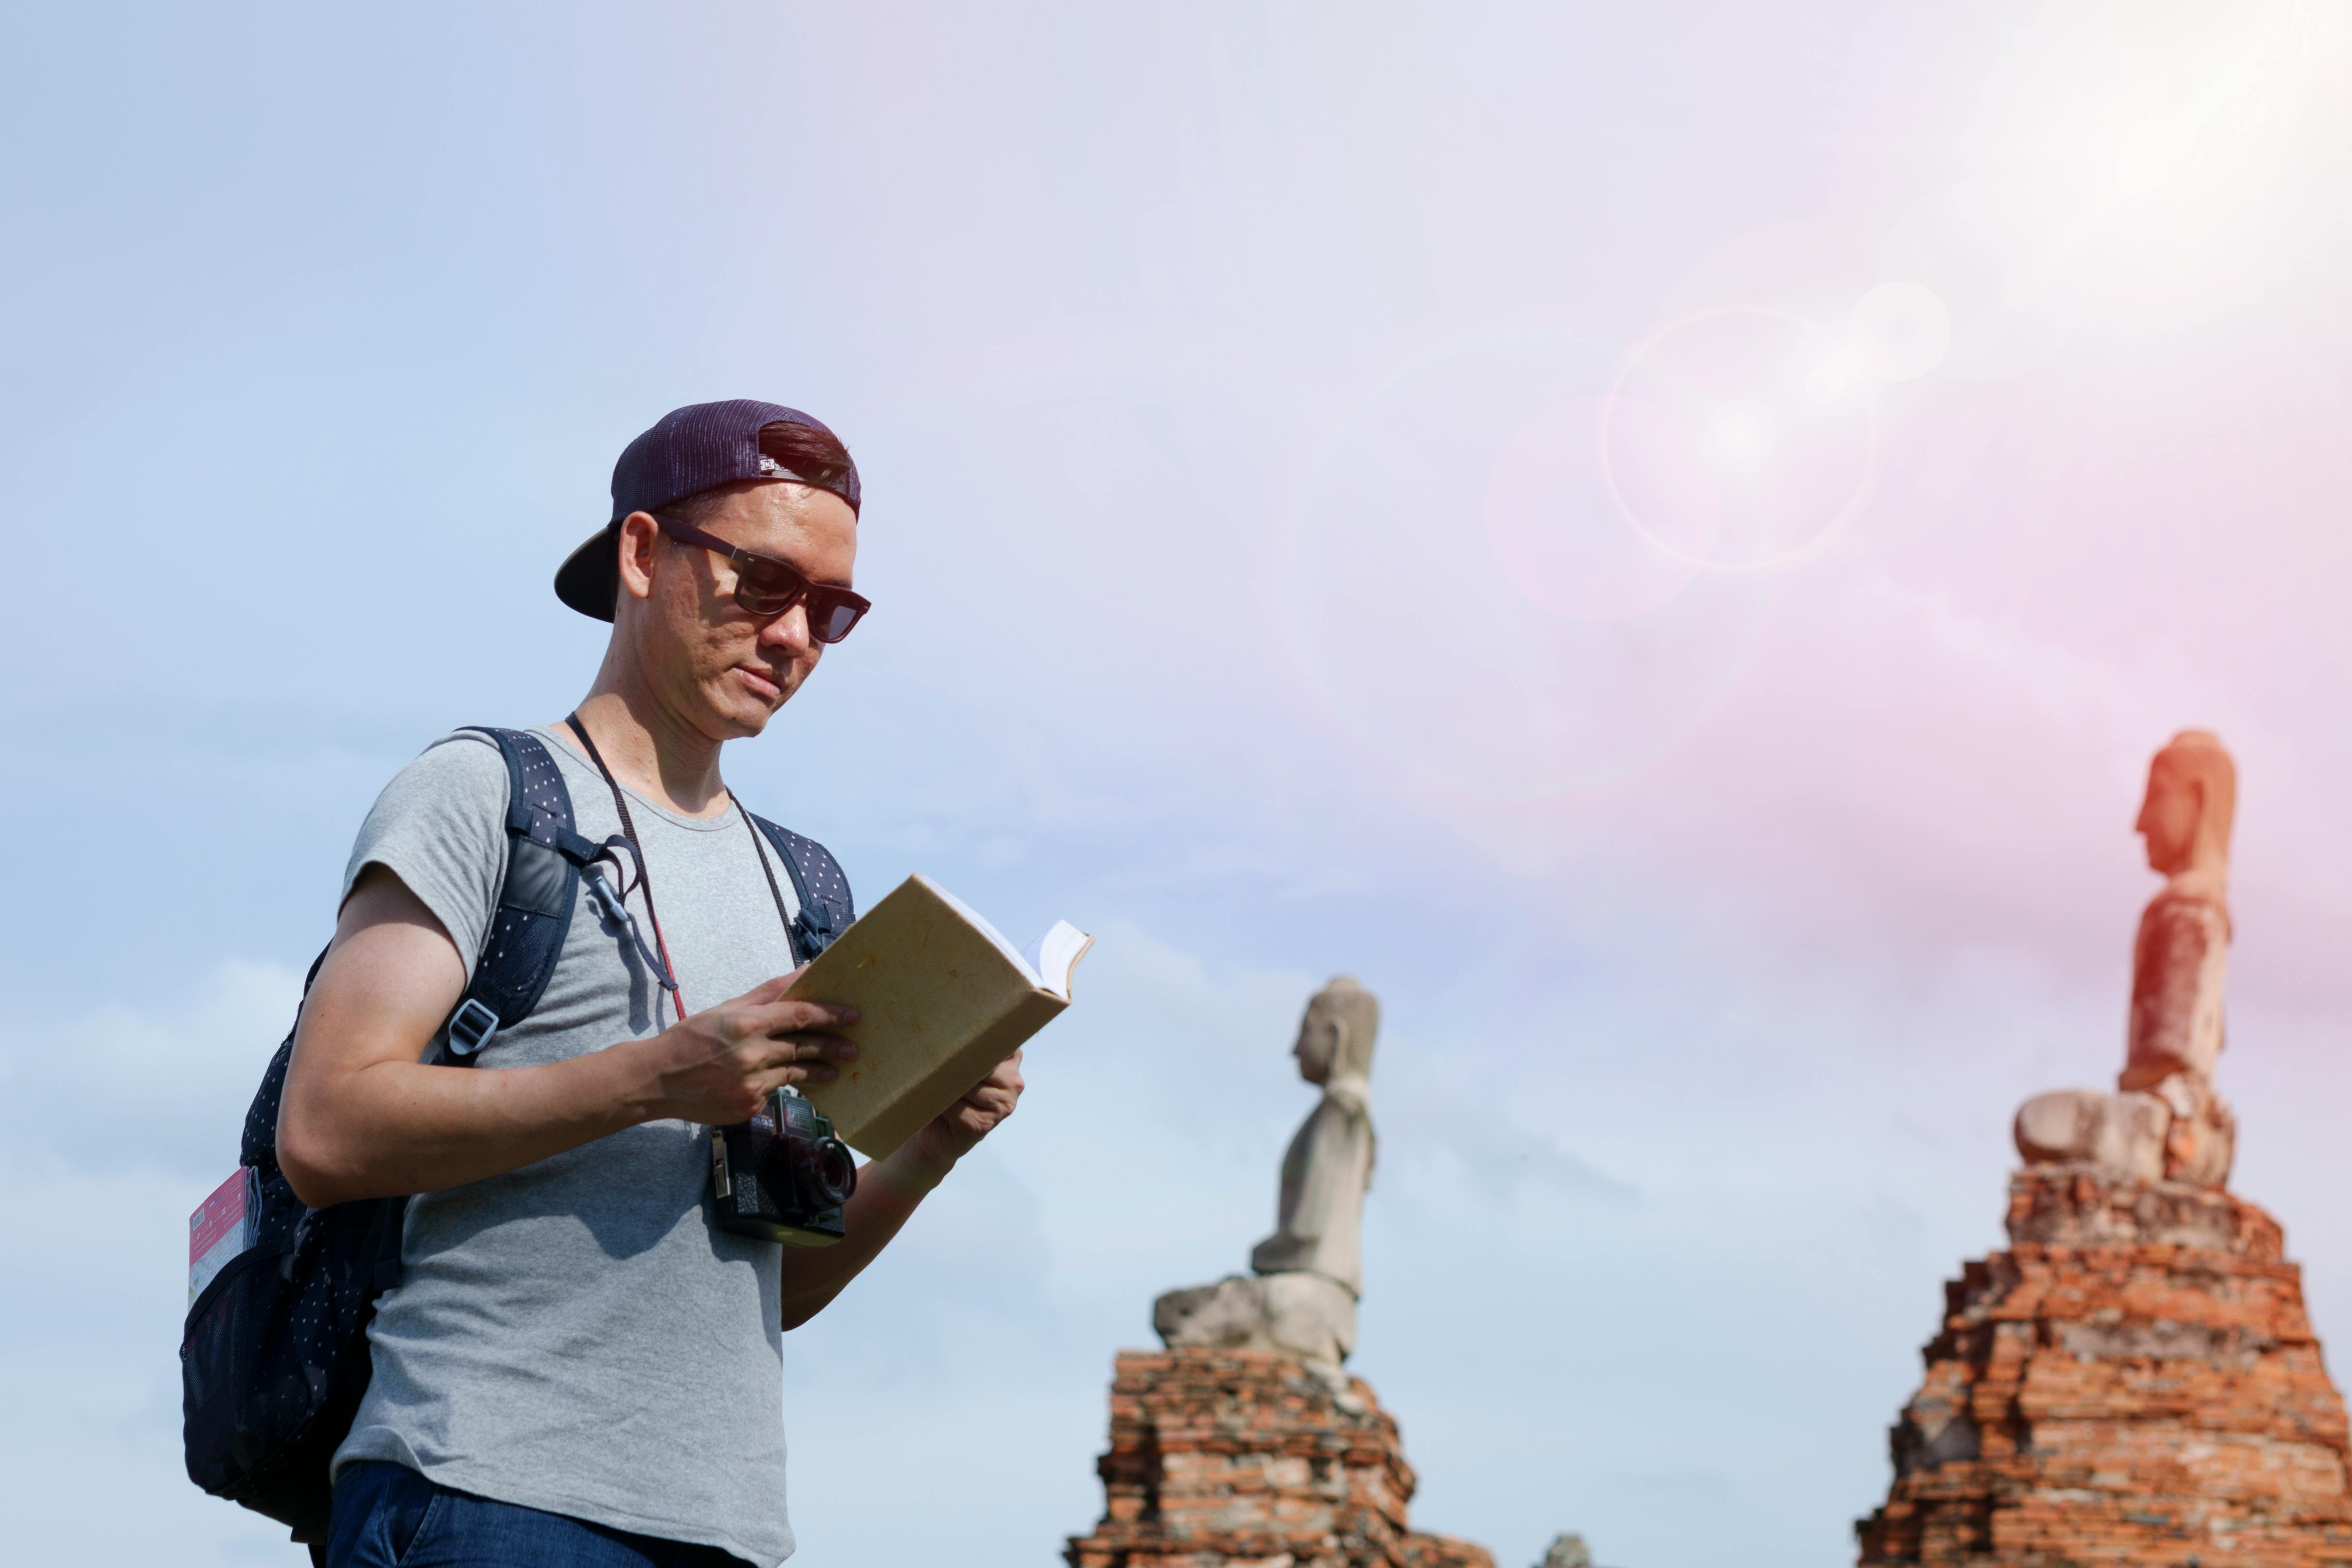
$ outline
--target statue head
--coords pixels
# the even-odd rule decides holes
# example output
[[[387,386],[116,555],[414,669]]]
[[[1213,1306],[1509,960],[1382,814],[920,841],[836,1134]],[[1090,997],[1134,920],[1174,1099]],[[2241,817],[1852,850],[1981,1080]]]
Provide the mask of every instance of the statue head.
[[[2233,763],[2216,736],[2202,731],[2181,731],[2153,758],[2146,795],[2135,829],[2144,837],[2148,866],[2177,881],[2191,876],[2218,897],[2226,876],[2229,837],[2234,811],[2235,774]]]
[[[1308,1002],[1293,1051],[1304,1080],[1319,1085],[1328,1082],[1335,1073],[1369,1077],[1379,1021],[1379,1006],[1375,996],[1349,976],[1335,978]]]

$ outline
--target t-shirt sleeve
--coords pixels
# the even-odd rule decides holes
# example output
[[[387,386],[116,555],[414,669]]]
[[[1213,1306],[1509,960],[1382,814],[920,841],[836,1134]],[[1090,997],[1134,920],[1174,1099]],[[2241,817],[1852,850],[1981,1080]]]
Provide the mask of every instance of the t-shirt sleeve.
[[[507,844],[504,822],[510,785],[503,758],[490,737],[460,731],[437,741],[387,784],[362,825],[343,877],[341,898],[347,900],[361,874],[369,865],[382,865],[394,873],[436,916],[458,949],[469,984],[504,883]]]

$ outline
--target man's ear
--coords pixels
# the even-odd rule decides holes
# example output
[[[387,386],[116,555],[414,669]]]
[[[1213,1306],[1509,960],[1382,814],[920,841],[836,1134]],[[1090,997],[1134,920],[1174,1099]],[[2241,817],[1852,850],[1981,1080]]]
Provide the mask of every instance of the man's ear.
[[[630,513],[621,523],[617,543],[619,592],[642,601],[650,596],[654,559],[661,537],[657,522],[648,512],[639,511]]]

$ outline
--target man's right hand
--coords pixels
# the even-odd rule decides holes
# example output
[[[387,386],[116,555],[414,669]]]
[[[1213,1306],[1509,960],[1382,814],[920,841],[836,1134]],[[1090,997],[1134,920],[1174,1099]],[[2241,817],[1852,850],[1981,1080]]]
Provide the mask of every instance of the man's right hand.
[[[685,1018],[653,1038],[625,1048],[643,1051],[652,1062],[658,1098],[648,1109],[648,1119],[675,1118],[715,1126],[740,1122],[758,1111],[775,1088],[831,1081],[857,1051],[855,1044],[829,1031],[854,1024],[859,1016],[853,1007],[782,998],[799,971],[767,982],[739,997]]]
[[[425,1064],[422,1059],[465,987],[466,967],[442,923],[390,870],[366,868],[340,914],[336,936],[301,1010],[277,1129],[277,1158],[298,1198],[313,1207],[365,1198],[444,1190],[514,1170],[648,1121],[675,1118],[715,1125],[744,1121],[777,1086],[827,1081],[856,1047],[828,1031],[856,1020],[852,1009],[780,998],[793,976],[785,974],[656,1034],[560,1061],[497,1071]]]

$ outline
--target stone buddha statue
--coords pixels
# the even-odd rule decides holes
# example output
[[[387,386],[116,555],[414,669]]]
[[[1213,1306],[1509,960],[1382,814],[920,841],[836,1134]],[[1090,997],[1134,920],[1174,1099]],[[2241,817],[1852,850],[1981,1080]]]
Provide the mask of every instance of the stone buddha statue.
[[[1252,1250],[1253,1277],[1230,1276],[1215,1284],[1167,1292],[1155,1301],[1154,1326],[1166,1343],[1277,1350],[1336,1367],[1352,1349],[1356,1335],[1356,1305],[1361,1290],[1360,1237],[1362,1207],[1373,1167],[1376,1142],[1369,1110],[1370,1074],[1379,1020],[1378,1000],[1352,978],[1337,977],[1309,1001],[1292,1050],[1303,1079],[1321,1089],[1321,1099],[1292,1139],[1282,1165],[1276,1230]]]
[[[2126,1061],[2115,1095],[2074,1089],[2038,1096],[2020,1109],[2013,1130],[2017,1147],[2028,1163],[2089,1159],[2147,1179],[2173,1179],[2217,1187],[2225,1184],[2234,1155],[2234,1118],[2211,1084],[2223,1041],[2223,989],[2231,925],[2225,900],[2229,839],[2234,812],[2235,766],[2215,735],[2190,730],[2176,735],[2154,758],[2137,827],[2145,841],[2148,865],[2168,879],[2142,914],[2135,944]]]

